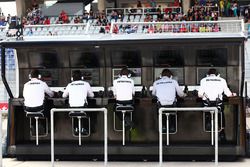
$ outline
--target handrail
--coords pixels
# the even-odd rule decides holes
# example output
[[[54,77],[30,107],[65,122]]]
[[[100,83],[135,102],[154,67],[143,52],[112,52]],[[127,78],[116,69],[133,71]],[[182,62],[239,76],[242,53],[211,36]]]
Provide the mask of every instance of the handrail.
[[[4,166],[2,164],[2,140],[3,142],[2,137],[2,110],[0,110],[0,141],[1,139],[0,144],[0,167]]]
[[[129,14],[133,15],[140,14],[144,15],[147,14],[158,14],[157,9],[159,9],[159,7],[133,7],[129,8],[106,8],[106,16],[109,16],[112,12],[112,11],[116,10],[117,11],[124,11],[121,13],[125,15]],[[182,13],[182,7],[178,6],[161,6],[160,8],[161,14],[165,13],[165,11],[163,11],[167,8],[168,9],[173,9],[171,10],[176,9],[174,10],[179,9],[179,13]],[[153,10],[153,12],[151,11],[149,10]],[[118,14],[120,14],[119,12]],[[139,11],[141,12],[138,12]]]
[[[25,25],[23,29],[23,33],[24,37],[43,36],[74,36],[96,34],[100,34],[101,27],[106,33],[114,34],[137,33],[137,34],[144,33],[201,33],[199,32],[214,33],[216,32],[232,34],[239,33],[240,35],[244,35],[244,20],[223,20],[221,21],[195,21],[161,22],[111,22],[111,26],[100,26],[95,24],[95,20],[93,23],[87,22],[88,23],[65,24],[38,25]]]
[[[161,33],[168,33],[175,32],[175,30],[178,32],[214,32],[231,33],[239,33],[243,34],[244,30],[244,24],[243,20],[224,20],[220,21],[191,21],[165,22],[112,22],[111,25],[110,33],[118,34],[121,32],[114,32],[114,28],[116,27],[116,28],[120,26],[121,25],[133,25],[138,27],[139,30],[139,25],[144,26],[145,29],[145,26],[154,26],[152,27],[157,26],[157,28],[166,29],[164,28],[168,29],[164,32],[163,29]],[[210,30],[208,31],[205,29],[206,27],[209,28],[210,26]],[[181,31],[180,28],[185,28],[185,30]],[[200,28],[205,28],[202,31],[200,29]],[[194,28],[198,31],[194,31],[193,29]],[[136,33],[140,33],[138,31],[137,29]],[[146,33],[142,31],[141,31],[141,33]],[[215,29],[213,31],[212,27],[213,28]],[[140,28],[143,29],[143,27]]]
[[[167,108],[161,107],[163,108],[160,108],[158,112],[159,112],[158,118],[159,126],[159,163],[161,167],[163,159],[163,155],[162,139],[162,113],[165,111],[174,111],[178,112],[189,111],[214,111],[215,113],[215,165],[218,166],[218,109],[215,107],[198,107],[188,108],[190,107],[184,108]]]
[[[105,108],[74,108],[74,111],[94,112],[103,112],[104,114],[104,162],[106,166],[108,159],[108,142],[107,138],[108,134],[107,127],[107,109]],[[54,167],[54,113],[57,112],[69,112],[73,110],[70,108],[52,108],[50,112],[51,116],[51,163],[52,167]]]

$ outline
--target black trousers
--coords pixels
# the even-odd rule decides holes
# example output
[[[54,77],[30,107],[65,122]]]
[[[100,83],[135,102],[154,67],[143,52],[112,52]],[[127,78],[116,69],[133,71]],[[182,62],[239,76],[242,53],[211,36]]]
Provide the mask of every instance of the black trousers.
[[[225,128],[225,122],[224,109],[224,105],[222,101],[214,101],[206,102],[208,101],[203,101],[203,105],[206,107],[217,107],[219,112],[217,113],[221,114],[222,118],[221,122],[222,121],[221,125],[222,123],[222,128]],[[206,113],[205,117],[211,117],[210,113]],[[219,118],[219,122],[220,124],[220,120]]]
[[[113,110],[116,114],[116,115],[121,122],[123,118],[122,115],[122,113],[121,112],[117,112],[116,109],[117,106],[121,106],[130,105],[134,107],[134,101],[132,100],[120,101],[116,100],[116,104],[114,106]],[[128,119],[130,119],[130,113],[126,112],[125,115],[125,120]]]
[[[87,117],[91,118],[90,119],[91,132],[95,132],[95,129],[97,117],[97,113],[95,112],[85,112]],[[87,121],[83,121],[87,119],[83,119],[81,122],[82,124],[81,126],[86,129],[87,129],[88,125],[89,125],[89,122]],[[73,111],[74,111],[73,109],[75,108],[87,108],[88,106],[86,103],[84,106],[74,107],[69,107],[72,108],[72,112]],[[74,118],[74,127],[78,127],[78,119],[76,118]]]
[[[171,105],[161,105],[158,101],[157,103],[157,110],[154,115],[155,115],[154,118],[155,116],[156,124],[157,124],[156,127],[158,127],[158,118],[159,112],[158,114],[159,108],[163,107],[170,108],[176,107],[177,104],[175,103]],[[169,117],[169,124],[170,128],[175,129],[176,127],[176,115],[172,114],[170,114]],[[162,117],[162,124],[164,128],[166,126],[166,122],[167,118],[165,114],[163,112]],[[170,113],[176,113],[174,112],[167,112]]]

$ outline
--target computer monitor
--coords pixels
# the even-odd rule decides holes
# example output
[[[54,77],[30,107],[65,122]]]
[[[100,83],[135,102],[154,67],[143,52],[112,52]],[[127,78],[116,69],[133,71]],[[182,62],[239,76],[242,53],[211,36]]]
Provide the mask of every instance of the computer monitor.
[[[47,51],[39,52],[41,51],[34,52],[36,51],[32,52],[34,51],[28,53],[29,63],[30,67],[33,68],[57,68],[59,63],[59,59],[56,51]]]
[[[71,77],[73,73],[76,70],[80,70],[82,75],[83,76],[85,81],[89,82],[91,86],[99,86],[100,84],[100,73],[99,68],[89,68],[85,69],[72,69],[71,72]]]

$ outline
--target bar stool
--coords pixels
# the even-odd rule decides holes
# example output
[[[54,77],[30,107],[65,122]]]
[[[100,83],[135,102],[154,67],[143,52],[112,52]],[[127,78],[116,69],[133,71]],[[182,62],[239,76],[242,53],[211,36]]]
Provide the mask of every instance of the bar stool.
[[[70,112],[69,113],[69,117],[73,118],[72,119],[72,133],[74,137],[78,137],[79,139],[79,146],[81,146],[81,138],[84,137],[89,137],[90,135],[90,117],[83,111],[72,111]],[[81,134],[83,133],[82,130],[83,128],[81,124],[82,119],[86,119],[88,122],[88,130],[87,134]],[[75,119],[78,119],[78,136],[75,135],[75,130],[74,123]]]
[[[116,107],[116,112],[121,112],[122,114],[122,129],[117,129],[116,126],[115,111],[114,114],[114,130],[117,131],[122,131],[123,135],[123,139],[122,144],[124,147],[125,143],[125,114],[128,113],[130,114],[130,120],[132,123],[132,113],[134,110],[134,106],[133,108],[132,104],[128,104],[124,105],[122,104],[118,104]],[[131,128],[130,129],[131,131]]]
[[[39,108],[37,111],[33,111],[35,110],[28,107],[25,107],[24,111],[26,112],[26,117],[30,119],[30,135],[33,136],[32,133],[31,126],[32,128],[32,118],[36,119],[35,120],[35,126],[36,136],[35,134],[36,138],[36,144],[38,147],[39,143],[39,142],[38,138],[40,137],[44,137],[48,135],[48,123],[47,118],[45,118],[43,113],[41,113],[45,110],[43,108]],[[39,135],[39,128],[38,123],[39,119],[45,119],[46,121],[45,133]]]

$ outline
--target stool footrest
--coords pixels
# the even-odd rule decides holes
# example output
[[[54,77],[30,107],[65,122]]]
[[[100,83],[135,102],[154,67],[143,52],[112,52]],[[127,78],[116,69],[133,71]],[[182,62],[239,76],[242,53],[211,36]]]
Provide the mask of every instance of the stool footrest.
[[[26,112],[26,117],[31,118],[36,118],[34,117],[43,118],[44,116],[45,115],[41,112]]]
[[[69,117],[77,117],[88,118],[87,114],[84,112],[77,112],[73,111],[69,113]]]

